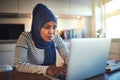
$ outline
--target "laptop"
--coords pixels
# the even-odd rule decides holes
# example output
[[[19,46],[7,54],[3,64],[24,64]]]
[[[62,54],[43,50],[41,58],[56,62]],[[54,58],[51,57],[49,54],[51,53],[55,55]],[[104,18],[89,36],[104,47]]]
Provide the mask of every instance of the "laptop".
[[[76,39],[71,39],[70,50],[70,55],[68,63],[67,73],[65,79],[66,80],[86,80],[86,79],[90,80],[92,78],[98,76],[96,75],[104,74],[106,67],[108,57],[110,49],[111,39],[109,38],[74,38]],[[53,77],[55,78],[48,76],[46,77],[48,77],[52,80],[62,80],[57,78]]]
[[[67,73],[66,80],[83,80],[88,79],[95,76],[102,74],[105,72],[106,66],[107,61],[110,49],[111,39],[109,38],[77,38],[75,39],[71,39],[70,55],[69,61],[68,64]]]

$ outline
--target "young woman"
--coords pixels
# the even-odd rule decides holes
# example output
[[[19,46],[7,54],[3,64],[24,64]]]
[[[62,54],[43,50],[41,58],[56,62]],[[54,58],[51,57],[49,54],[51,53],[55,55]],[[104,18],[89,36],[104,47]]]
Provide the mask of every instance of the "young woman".
[[[62,39],[56,32],[57,24],[57,20],[55,16],[51,10],[46,6],[43,4],[39,3],[34,7],[32,15],[33,15],[32,21],[31,30],[30,32],[23,32],[20,36],[17,42],[15,49],[15,54],[14,65],[17,70],[23,72],[31,73],[42,74],[46,74],[54,76],[54,75],[59,74],[66,74],[66,65],[68,62],[69,52]],[[61,66],[62,67],[58,67],[54,64],[56,64],[56,51],[58,51],[63,60],[65,65]]]

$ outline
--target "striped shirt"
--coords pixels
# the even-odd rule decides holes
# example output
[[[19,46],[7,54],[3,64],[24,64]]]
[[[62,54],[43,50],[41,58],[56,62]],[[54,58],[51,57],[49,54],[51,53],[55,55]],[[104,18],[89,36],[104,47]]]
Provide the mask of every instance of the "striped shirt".
[[[21,72],[32,73],[40,74],[44,74],[45,76],[46,72],[46,71],[49,66],[44,66],[40,64],[43,64],[45,55],[44,54],[44,49],[40,49],[36,47],[33,41],[30,33],[28,32],[23,32],[20,36],[17,42],[15,49],[14,57],[15,57],[14,61],[14,65],[17,70]],[[64,42],[60,36],[56,34],[53,39],[55,46],[56,49],[59,54],[63,60],[66,65],[68,62],[69,51],[65,45]]]

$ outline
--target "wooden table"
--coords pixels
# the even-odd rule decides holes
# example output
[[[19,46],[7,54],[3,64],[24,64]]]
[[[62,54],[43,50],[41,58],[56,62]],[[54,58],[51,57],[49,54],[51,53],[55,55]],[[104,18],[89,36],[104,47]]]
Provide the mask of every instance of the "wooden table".
[[[44,75],[30,73],[19,72],[14,69],[13,71],[8,72],[4,72],[0,73],[0,80],[50,80],[50,79],[43,76]]]
[[[0,80],[50,80],[50,79],[44,76],[39,74],[27,73],[19,72],[14,69],[14,70],[10,72],[0,73]],[[115,71],[110,73],[105,73],[89,79],[87,80],[120,80],[120,70]]]

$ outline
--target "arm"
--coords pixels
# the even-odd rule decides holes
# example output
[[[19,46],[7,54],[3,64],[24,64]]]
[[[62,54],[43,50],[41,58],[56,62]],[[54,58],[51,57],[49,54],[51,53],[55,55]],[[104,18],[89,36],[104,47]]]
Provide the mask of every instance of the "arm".
[[[15,49],[15,53],[14,57],[15,57],[14,61],[14,65],[18,71],[22,72],[33,73],[42,74],[46,74],[46,70],[48,67],[49,66],[44,66],[36,64],[33,64],[29,63],[28,56],[28,50],[30,46],[29,44],[28,46],[28,42],[32,43],[31,42],[31,40],[29,36],[27,35],[25,34],[27,33],[22,33],[19,38],[16,45]]]
[[[60,55],[64,61],[66,63],[62,66],[58,67],[55,65],[51,65],[53,66],[48,67],[47,72],[48,75],[54,76],[60,74],[66,75],[67,69],[67,65],[65,65],[69,63],[68,62],[69,53],[68,49],[65,44],[61,37],[58,35],[57,34],[54,38],[54,41],[57,49]]]
[[[55,35],[54,40],[55,44],[59,54],[60,54],[61,58],[63,59],[65,64],[68,64],[68,59],[70,54],[69,53],[68,47],[66,46],[64,41],[63,40],[59,35]]]

